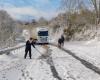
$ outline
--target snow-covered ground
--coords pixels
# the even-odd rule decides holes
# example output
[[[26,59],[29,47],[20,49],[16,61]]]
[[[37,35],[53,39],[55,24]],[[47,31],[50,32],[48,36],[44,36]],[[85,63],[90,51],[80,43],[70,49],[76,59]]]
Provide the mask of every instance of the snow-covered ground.
[[[48,65],[45,64],[45,62],[43,62],[43,66],[41,66],[42,62],[41,60],[37,60],[37,58],[41,55],[34,49],[32,49],[32,55],[33,59],[31,61],[27,56],[27,59],[25,59],[23,58],[24,54],[24,50],[26,49],[22,48],[20,50],[16,50],[14,51],[9,55],[4,55],[6,54],[0,55],[0,66],[1,64],[0,69],[0,80],[34,80],[30,78],[34,77],[38,77],[36,78],[34,79],[39,80],[39,79],[40,78],[40,80],[43,79],[39,77],[38,76],[38,75],[42,76],[39,74],[43,74],[39,72],[41,71],[40,70],[42,71],[40,72],[43,72],[43,70],[41,70],[41,68],[45,68],[46,67],[45,71],[47,68],[48,70]],[[39,49],[41,52],[42,53],[46,52],[45,51],[44,49],[40,47]],[[31,77],[32,74],[30,74],[31,72],[32,71],[34,76]],[[45,73],[47,72],[45,72],[43,73],[46,77]],[[50,73],[49,71],[48,73]],[[36,74],[37,76],[35,76]],[[37,73],[34,73],[35,72]]]
[[[90,40],[92,41],[88,41],[84,42],[86,41],[81,42],[83,41],[79,42],[65,42],[64,48],[66,48],[66,49],[70,50],[76,54],[74,55],[76,55],[85,60],[90,62],[96,66],[100,68],[100,42],[96,40]]]
[[[40,53],[33,48],[32,51],[32,57],[31,61],[27,56],[27,59],[23,59],[24,53],[25,48],[22,48],[14,51],[10,54],[8,55],[2,54],[4,55],[0,55],[0,80],[100,80],[100,75],[96,73],[90,69],[86,68],[81,62],[74,58],[72,56],[65,52],[61,50],[56,47],[50,46],[50,49],[49,47],[48,52],[41,46],[36,46],[36,47],[41,53],[40,55]],[[66,42],[64,48],[68,49],[75,53],[78,56],[93,63],[99,66],[99,57],[100,57],[99,53],[100,43],[98,42],[92,41],[88,41],[90,42]],[[41,55],[42,54],[45,54],[43,53],[48,54],[46,58],[39,58]]]
[[[81,62],[77,60],[63,51],[59,50],[59,49],[54,47],[53,50],[54,48],[52,56],[53,58],[54,63],[59,74],[60,77],[61,75],[62,80],[99,80],[100,79],[100,75],[95,74],[95,72],[91,71],[91,70],[86,68],[85,66],[81,64]]]

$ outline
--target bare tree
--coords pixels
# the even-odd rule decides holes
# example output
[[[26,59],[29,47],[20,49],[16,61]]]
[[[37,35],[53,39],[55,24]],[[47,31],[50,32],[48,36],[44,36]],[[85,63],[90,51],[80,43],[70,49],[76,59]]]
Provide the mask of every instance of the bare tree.
[[[61,9],[65,11],[66,13],[67,18],[66,16],[67,19],[65,19],[67,23],[67,27],[68,25],[70,28],[71,24],[70,17],[72,13],[78,12],[76,13],[78,14],[80,10],[80,9],[85,8],[86,8],[85,4],[83,0],[61,0]]]
[[[46,26],[48,23],[48,22],[45,18],[41,17],[38,21],[38,24],[42,26]]]
[[[100,0],[90,0],[90,1],[92,4],[94,8],[96,15],[96,24],[100,23]]]
[[[6,11],[1,10],[0,13],[0,44],[1,46],[0,47],[3,46],[1,47],[5,46],[7,46],[5,47],[12,45],[10,44],[14,41],[15,33],[16,33],[15,30],[16,25],[15,22]]]

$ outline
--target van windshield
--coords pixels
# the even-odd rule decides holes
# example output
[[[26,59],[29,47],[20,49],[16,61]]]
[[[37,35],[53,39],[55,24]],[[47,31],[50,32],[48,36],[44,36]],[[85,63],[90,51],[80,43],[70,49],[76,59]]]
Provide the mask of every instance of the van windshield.
[[[48,36],[48,31],[39,31],[38,34],[38,36]]]

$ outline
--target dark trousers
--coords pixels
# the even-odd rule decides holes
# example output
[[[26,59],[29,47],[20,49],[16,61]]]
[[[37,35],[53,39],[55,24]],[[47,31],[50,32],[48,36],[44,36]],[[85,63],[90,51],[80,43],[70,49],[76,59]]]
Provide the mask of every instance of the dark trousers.
[[[61,43],[58,43],[58,47],[61,48]]]
[[[60,48],[64,46],[64,42],[59,42],[58,45],[59,49]]]
[[[25,52],[24,58],[26,59],[28,53],[29,51],[29,56],[31,60],[31,49],[26,49]]]
[[[64,45],[64,40],[61,44],[62,48]]]

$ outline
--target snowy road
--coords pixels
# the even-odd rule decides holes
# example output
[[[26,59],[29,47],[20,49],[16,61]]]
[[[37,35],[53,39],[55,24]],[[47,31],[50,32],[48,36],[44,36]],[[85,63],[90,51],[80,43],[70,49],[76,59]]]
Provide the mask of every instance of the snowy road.
[[[46,53],[46,56],[40,57],[40,55],[34,48],[33,51],[33,58],[32,60],[28,59],[23,59],[24,52],[24,48],[20,51],[20,55],[19,53],[14,53],[13,55],[13,51],[11,55],[0,55],[0,65],[1,63],[0,70],[0,80],[100,80],[100,75],[99,75],[90,69],[89,69],[85,66],[78,60],[74,58],[70,55],[64,51],[61,50],[55,47],[51,47],[51,45],[48,53]],[[39,47],[37,48],[42,52],[40,53],[44,53],[46,51],[43,48]]]

